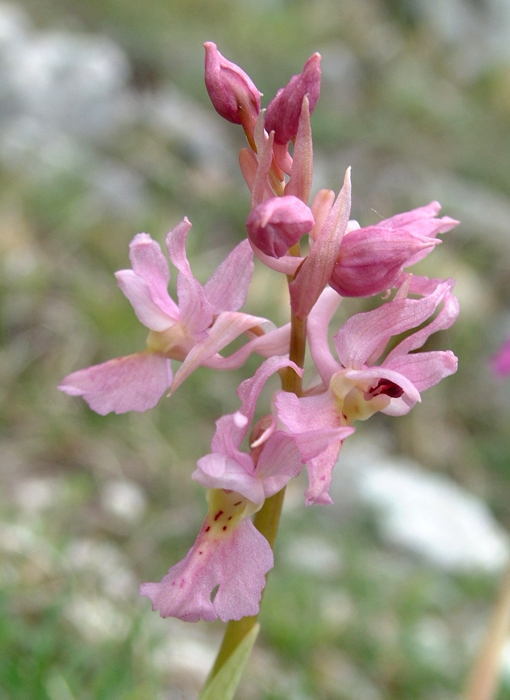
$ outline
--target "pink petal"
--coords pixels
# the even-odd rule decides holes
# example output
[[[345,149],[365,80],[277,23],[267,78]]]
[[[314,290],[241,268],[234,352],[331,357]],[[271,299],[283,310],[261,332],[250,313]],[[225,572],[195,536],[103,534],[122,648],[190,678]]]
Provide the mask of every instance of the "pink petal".
[[[295,434],[293,436],[301,454],[302,459],[308,462],[316,457],[332,444],[340,442],[355,432],[355,428],[350,426],[333,428],[325,428],[317,429]]]
[[[237,620],[243,617],[257,614],[266,574],[273,566],[273,555],[267,540],[258,532],[249,519],[244,519],[224,535],[209,537],[204,525],[194,545],[183,560],[171,568],[159,583],[146,583],[141,585],[140,593],[152,599],[152,610],[159,610],[162,617],[174,616],[184,621],[213,620],[219,618],[223,621]],[[216,586],[220,586],[213,601],[211,596]]]
[[[179,301],[179,309],[181,317],[181,322],[185,326],[187,335],[195,341],[199,341],[206,338],[206,332],[213,322],[213,309],[207,298],[205,291],[201,284],[193,277],[189,277],[179,272],[177,280],[177,294]]]
[[[327,287],[322,293],[309,315],[307,322],[307,332],[310,348],[310,353],[312,358],[324,384],[328,386],[331,378],[341,367],[334,358],[331,352],[328,338],[329,324],[341,301],[341,297],[333,290]]]
[[[457,318],[459,313],[459,304],[457,298],[450,293],[450,289],[453,284],[453,280],[450,282],[443,283],[442,288],[444,292],[443,303],[443,307],[434,319],[428,325],[402,341],[389,353],[384,364],[386,365],[395,357],[403,355],[422,347],[431,335],[436,332],[441,330],[445,330],[451,327]]]
[[[265,321],[265,319],[238,312],[221,312],[208,332],[207,338],[196,345],[189,353],[175,376],[172,388],[172,393],[197,367],[204,365],[212,357],[243,333]]]
[[[309,485],[305,493],[305,501],[306,505],[331,505],[333,502],[328,492],[331,484],[333,469],[337,461],[342,443],[343,442],[339,441],[332,444],[318,456],[308,462],[307,466],[309,481]]]
[[[241,399],[242,405],[240,411],[247,419],[250,424],[253,419],[256,407],[256,403],[261,391],[269,377],[281,369],[289,367],[302,376],[303,370],[297,367],[294,362],[285,357],[273,357],[264,361],[257,370],[253,377],[243,381],[239,386],[237,390],[237,395]]]
[[[265,498],[264,489],[260,480],[255,474],[253,464],[248,455],[244,455],[246,458],[245,462],[251,464],[249,468],[229,456],[215,452],[200,458],[197,462],[197,468],[193,473],[191,478],[198,483],[207,488],[214,489],[224,489],[234,491],[242,495],[254,504],[262,504]]]
[[[112,411],[119,414],[132,410],[142,412],[154,407],[172,383],[171,362],[160,353],[145,351],[128,356],[114,359],[99,365],[80,370],[67,376],[58,388],[71,396],[82,396],[92,409],[103,416]]]
[[[254,268],[253,257],[253,252],[248,240],[242,240],[219,266],[210,278],[204,287],[207,298],[213,309],[214,316],[223,311],[237,311],[244,305]]]
[[[274,403],[277,409],[278,417],[293,435],[315,430],[324,430],[341,427],[341,422],[335,400],[332,394],[328,391],[318,395],[299,398],[290,392],[279,391],[275,394]]]
[[[264,445],[257,464],[256,475],[262,481],[265,497],[269,497],[280,491],[289,481],[300,473],[303,467],[303,461],[300,453],[292,436],[281,431],[275,431]]]
[[[177,282],[177,289],[181,322],[185,325],[189,336],[197,340],[201,339],[203,332],[211,325],[213,318],[213,309],[207,298],[204,288],[194,277],[187,258],[185,247],[187,236],[191,227],[189,220],[185,217],[176,227],[167,234],[166,241],[168,252],[170,259],[179,272]]]
[[[154,301],[149,285],[145,280],[138,276],[131,270],[122,270],[115,273],[118,285],[131,304],[139,321],[148,328],[155,331],[163,331],[168,329],[176,320],[174,316],[170,316],[162,310],[160,305]]]
[[[345,367],[360,369],[366,364],[373,363],[383,351],[390,338],[420,325],[431,316],[449,288],[447,283],[439,285],[435,292],[418,300],[398,297],[391,301],[372,311],[357,314],[351,317],[343,326],[333,339],[341,362]]]
[[[142,233],[134,237],[130,245],[130,256],[133,272],[147,283],[152,300],[166,315],[175,320],[179,320],[179,312],[177,306],[168,293],[168,285],[170,278],[170,274],[167,261],[158,243],[152,239],[150,235]]]
[[[244,345],[237,351],[226,357],[219,355],[215,355],[204,363],[207,367],[224,370],[234,369],[242,366],[252,353],[256,353],[267,358],[277,355],[283,355],[288,354],[289,350],[290,336],[290,323],[286,325],[268,332],[261,336],[257,336]]]
[[[301,373],[295,364],[284,357],[273,357],[263,362],[252,377],[243,381],[237,389],[237,394],[242,403],[241,408],[235,413],[222,416],[216,423],[216,429],[212,442],[213,452],[225,454],[242,463],[249,472],[253,469],[251,459],[238,450],[245,437],[254,416],[259,395],[269,377],[279,370],[289,366]],[[249,459],[250,468],[249,469],[243,459]]]
[[[429,237],[434,237],[439,233],[444,233],[457,226],[460,222],[449,217],[435,218],[442,206],[437,201],[433,201],[428,205],[414,209],[410,211],[393,216],[380,222],[378,225],[393,229],[402,228],[411,233]]]
[[[259,249],[255,245],[251,244],[255,255],[260,261],[268,267],[278,272],[281,272],[287,275],[293,276],[298,268],[305,259],[302,257],[296,257],[288,255],[285,255],[279,258],[275,258],[264,253]]]
[[[457,368],[457,359],[451,351],[432,351],[396,356],[391,360],[384,362],[384,368],[394,370],[409,379],[420,393],[421,392],[437,384],[444,378],[456,372]]]

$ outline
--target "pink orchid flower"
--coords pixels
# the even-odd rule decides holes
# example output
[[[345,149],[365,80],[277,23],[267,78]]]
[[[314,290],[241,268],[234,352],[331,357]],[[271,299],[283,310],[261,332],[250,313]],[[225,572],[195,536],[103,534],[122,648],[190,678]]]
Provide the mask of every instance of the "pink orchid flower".
[[[195,542],[185,558],[172,567],[159,583],[145,583],[140,586],[140,594],[150,598],[153,610],[159,610],[162,617],[172,616],[185,621],[195,622],[201,619],[209,621],[219,618],[223,621],[235,620],[258,613],[262,591],[265,585],[265,575],[273,567],[274,561],[272,550],[266,539],[254,526],[249,517],[254,511],[253,504],[235,492],[228,493],[222,489],[214,489],[207,492],[209,511]],[[213,599],[212,593],[217,586],[217,592]]]
[[[496,353],[491,359],[491,365],[494,373],[499,376],[505,376],[510,374],[510,338],[507,338]]]
[[[314,389],[313,394],[300,398],[286,392],[279,392],[275,398],[278,417],[293,436],[306,436],[307,432],[348,426],[357,420],[365,420],[378,411],[394,416],[406,414],[421,398],[420,393],[456,371],[457,359],[451,351],[412,352],[422,347],[432,333],[450,327],[458,316],[458,302],[451,292],[453,281],[437,282],[433,291],[418,299],[410,299],[407,295],[413,281],[407,278],[393,300],[372,311],[356,314],[349,319],[333,338],[339,362],[333,356],[328,345],[327,328],[340,300],[332,289],[325,290],[308,319],[308,333],[311,354],[322,380],[322,386]],[[328,492],[333,468],[341,446],[341,441],[332,442],[322,453],[308,462],[309,486],[306,495],[307,503],[332,503]],[[391,338],[420,326],[430,319],[429,324],[408,336],[386,355],[380,364],[374,364],[382,357]],[[434,316],[441,303],[443,308]]]
[[[265,499],[279,491],[303,469],[302,456],[292,436],[276,428],[275,421],[270,418],[257,427],[257,440],[250,445],[250,454],[239,450],[254,415],[257,399],[267,379],[280,368],[291,367],[300,372],[294,363],[283,357],[272,357],[262,364],[253,377],[241,383],[237,392],[243,404],[236,413],[223,416],[216,423],[216,431],[212,441],[212,452],[199,460],[192,478],[209,489],[208,493],[209,511],[195,543],[184,559],[172,567],[159,583],[144,583],[139,591],[151,599],[153,610],[159,609],[162,617],[172,616],[189,621],[220,619],[224,621],[257,614],[266,574],[273,565],[273,557],[270,546],[249,520],[249,516],[261,508]],[[210,596],[217,585],[218,589],[213,601]]]
[[[173,391],[194,369],[201,365],[222,369],[231,369],[242,365],[252,351],[262,355],[283,354],[288,349],[288,329],[272,329],[265,335],[259,326],[267,320],[237,311],[245,301],[253,270],[252,252],[247,241],[241,242],[220,265],[203,287],[193,275],[185,252],[185,243],[191,224],[186,218],[165,237],[169,258],[178,271],[177,284],[178,305],[170,296],[167,289],[170,278],[168,264],[158,244],[146,233],[136,235],[130,246],[131,270],[123,270],[116,273],[117,282],[131,304],[140,322],[148,328],[147,348],[143,351],[74,372],[65,378],[59,388],[71,396],[82,396],[92,409],[103,415],[109,412],[145,411],[153,407],[171,386]],[[248,343],[230,357],[224,358],[218,353],[236,338],[252,329],[259,331]],[[183,363],[174,378],[171,365],[172,358]]]

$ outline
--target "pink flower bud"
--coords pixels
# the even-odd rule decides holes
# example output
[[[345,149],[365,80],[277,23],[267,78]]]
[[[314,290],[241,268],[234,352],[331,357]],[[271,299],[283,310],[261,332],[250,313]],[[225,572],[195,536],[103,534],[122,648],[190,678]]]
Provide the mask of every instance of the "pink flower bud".
[[[392,287],[402,270],[417,253],[430,249],[439,241],[410,233],[401,229],[393,230],[380,226],[372,226],[348,232],[342,240],[339,251],[339,255],[330,280],[330,286],[343,297],[365,297],[380,293]]]
[[[242,69],[222,56],[213,42],[205,42],[205,84],[212,103],[217,112],[228,121],[246,126],[255,122],[260,112],[260,93],[251,79]]]
[[[309,232],[314,224],[314,218],[310,208],[295,196],[288,195],[280,197],[274,197],[266,200],[254,208],[248,217],[246,224],[249,239],[256,247],[268,256],[279,258],[286,254],[290,247],[299,241],[301,236]]]
[[[320,90],[321,70],[320,66],[321,54],[315,53],[307,61],[301,74],[293,76],[286,87],[280,89],[268,106],[266,114],[265,125],[267,132],[275,131],[275,143],[286,144],[296,136],[304,97],[308,97],[310,115],[313,111],[319,98]]]

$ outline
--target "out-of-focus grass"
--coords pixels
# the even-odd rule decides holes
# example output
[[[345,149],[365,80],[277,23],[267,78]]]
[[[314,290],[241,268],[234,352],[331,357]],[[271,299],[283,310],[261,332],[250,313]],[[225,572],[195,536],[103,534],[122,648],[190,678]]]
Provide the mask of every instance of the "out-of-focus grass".
[[[142,120],[118,130],[108,141],[88,146],[91,157],[121,163],[142,178],[145,193],[141,206],[114,209],[94,203],[83,170],[69,168],[45,178],[42,164],[3,165],[0,175],[1,324],[0,379],[0,516],[0,698],[7,700],[185,699],[196,696],[223,626],[162,621],[137,594],[138,582],[159,579],[190,547],[205,511],[203,492],[188,479],[197,458],[207,452],[217,416],[236,409],[235,387],[257,364],[227,375],[198,370],[174,396],[145,415],[97,417],[82,401],[60,395],[55,387],[67,372],[143,348],[145,335],[111,274],[128,266],[128,244],[135,232],[146,230],[162,243],[167,230],[187,214],[194,224],[189,244],[193,268],[202,280],[243,233],[249,198],[236,168],[236,148],[243,142],[232,124],[219,127],[227,145],[217,172],[183,137],[152,129]],[[427,274],[457,277],[463,312],[458,324],[433,347],[451,347],[460,357],[459,373],[431,392],[406,419],[379,421],[398,450],[437,470],[443,470],[488,501],[504,526],[510,528],[509,436],[510,386],[496,383],[486,366],[508,323],[510,152],[508,63],[494,61],[473,72],[462,70],[462,48],[446,38],[406,3],[369,1],[267,2],[162,2],[26,0],[18,5],[27,9],[38,28],[109,34],[126,52],[132,68],[131,86],[140,99],[175,85],[199,112],[216,119],[203,87],[201,42],[214,39],[227,57],[242,64],[269,99],[316,49],[323,53],[323,94],[313,118],[317,158],[316,187],[337,187],[348,164],[354,167],[354,215],[363,225],[438,197],[449,215],[464,219],[463,228],[449,234],[427,264]],[[497,583],[494,577],[450,575],[381,543],[370,516],[333,507],[305,510],[296,491],[283,521],[277,561],[264,601],[261,638],[243,686],[242,697],[257,699],[453,700],[459,695]],[[315,569],[296,563],[296,543],[311,537],[338,553],[337,566]],[[249,302],[251,310],[271,316],[281,310],[263,298],[272,278],[261,269]],[[370,425],[359,431],[370,439]]]

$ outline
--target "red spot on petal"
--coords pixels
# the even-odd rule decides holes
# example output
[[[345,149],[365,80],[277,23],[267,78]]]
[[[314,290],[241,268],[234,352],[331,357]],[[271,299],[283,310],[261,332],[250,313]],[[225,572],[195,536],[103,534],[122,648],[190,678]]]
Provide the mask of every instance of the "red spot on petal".
[[[223,526],[222,530],[223,528],[223,531],[227,530],[227,526]]]
[[[229,516],[228,520],[229,522],[232,518],[232,516]]]
[[[234,506],[239,506],[242,502],[243,501],[239,501],[235,503]]]
[[[214,521],[217,521],[223,513],[223,512],[221,509],[214,517]]]
[[[202,555],[203,553],[203,551],[199,551],[199,555]]]
[[[208,532],[210,530],[210,526],[207,526],[205,530],[205,532]]]

